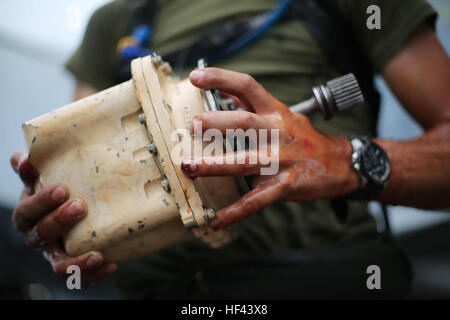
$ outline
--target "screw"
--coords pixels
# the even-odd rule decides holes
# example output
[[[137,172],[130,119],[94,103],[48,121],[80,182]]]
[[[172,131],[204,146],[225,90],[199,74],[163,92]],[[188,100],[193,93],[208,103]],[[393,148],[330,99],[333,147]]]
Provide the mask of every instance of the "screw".
[[[208,220],[211,220],[215,218],[216,216],[216,210],[213,208],[207,208],[206,207],[205,212],[207,215]]]
[[[162,57],[158,55],[154,55],[152,59],[152,62],[155,68],[158,68],[163,62]]]
[[[142,113],[138,115],[138,119],[141,124],[144,124],[145,123],[146,117],[144,113]]]
[[[198,69],[199,68],[205,68],[207,67],[207,63],[206,63],[205,59],[199,59],[197,62]]]
[[[154,155],[158,154],[157,153],[157,149],[154,142],[151,142],[147,147],[149,152]]]
[[[169,63],[166,62],[165,61],[161,67],[162,72],[166,75],[170,74],[172,73],[172,69]]]
[[[169,193],[170,193],[171,190],[170,185],[167,179],[163,179],[162,184],[161,182],[162,186],[162,187],[164,190],[165,191]]]

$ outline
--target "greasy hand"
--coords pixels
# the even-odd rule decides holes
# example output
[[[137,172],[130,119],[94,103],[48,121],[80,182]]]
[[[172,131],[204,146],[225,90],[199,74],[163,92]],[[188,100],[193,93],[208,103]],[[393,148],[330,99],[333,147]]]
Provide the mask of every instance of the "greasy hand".
[[[64,185],[60,184],[49,186],[34,194],[34,186],[39,176],[37,170],[31,165],[25,152],[16,152],[11,158],[11,164],[13,168],[19,175],[25,186],[19,204],[13,212],[12,221],[16,228],[24,233],[28,245],[33,248],[37,248],[42,250],[45,258],[49,261],[54,271],[63,277],[67,277],[66,269],[71,265],[78,265],[82,271],[81,280],[86,286],[92,282],[103,278],[114,272],[117,267],[114,263],[106,263],[101,252],[94,251],[75,257],[71,257],[66,254],[59,243],[60,238],[81,220],[87,213],[87,207],[84,201],[80,199],[70,199],[69,190]]]
[[[353,172],[350,161],[352,149],[348,140],[342,137],[329,136],[314,129],[308,119],[302,115],[294,114],[282,103],[269,94],[261,85],[248,75],[216,68],[207,68],[193,71],[190,75],[191,84],[204,89],[218,89],[248,111],[227,111],[209,112],[196,116],[194,120],[201,121],[203,131],[213,127],[225,133],[226,129],[279,129],[279,171],[273,175],[260,175],[261,163],[251,164],[246,160],[246,164],[226,164],[210,164],[212,159],[208,157],[183,159],[182,170],[193,179],[200,176],[239,176],[256,175],[256,181],[253,189],[234,203],[218,212],[211,225],[215,230],[231,225],[278,200],[297,201],[308,201],[334,198],[349,193],[358,187],[358,176]],[[252,153],[261,150],[239,151],[233,154],[218,155],[212,157],[243,157],[248,160]]]

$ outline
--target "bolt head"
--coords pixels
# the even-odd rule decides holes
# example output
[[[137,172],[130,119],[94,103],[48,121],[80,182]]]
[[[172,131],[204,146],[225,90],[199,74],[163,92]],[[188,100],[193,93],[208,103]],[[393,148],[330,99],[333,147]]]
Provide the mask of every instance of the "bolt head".
[[[154,142],[151,143],[147,146],[149,147],[147,147],[150,153],[156,155],[157,151],[156,147],[154,143]]]
[[[158,68],[163,62],[162,58],[160,57],[162,56],[156,55],[154,57],[153,55],[152,62],[155,68]]]
[[[167,179],[164,179],[161,184],[162,184],[162,187],[164,190],[165,191],[169,193],[170,193],[171,189],[170,190],[170,185]]]
[[[216,216],[216,210],[213,208],[206,208],[205,210],[209,220],[211,220],[215,218]]]
[[[172,68],[169,63],[165,62],[164,62],[161,67],[162,72],[166,75],[171,74],[172,72]]]
[[[141,124],[145,123],[146,117],[144,113],[142,113],[138,115],[138,119]]]

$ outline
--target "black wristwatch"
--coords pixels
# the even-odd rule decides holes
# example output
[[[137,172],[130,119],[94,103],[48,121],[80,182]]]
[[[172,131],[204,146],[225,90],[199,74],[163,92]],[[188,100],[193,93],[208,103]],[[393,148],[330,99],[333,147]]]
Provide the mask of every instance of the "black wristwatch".
[[[360,179],[360,183],[359,188],[348,196],[349,199],[354,199],[367,200],[379,194],[383,191],[389,180],[391,169],[389,158],[386,153],[382,148],[367,137],[347,136],[353,147],[352,159],[351,159],[353,167],[358,174]]]

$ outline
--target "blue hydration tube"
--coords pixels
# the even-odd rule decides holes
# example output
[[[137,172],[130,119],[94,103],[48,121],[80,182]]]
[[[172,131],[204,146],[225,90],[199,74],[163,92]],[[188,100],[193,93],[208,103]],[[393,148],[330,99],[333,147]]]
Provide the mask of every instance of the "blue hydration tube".
[[[269,17],[263,22],[261,26],[254,30],[231,46],[222,51],[220,54],[213,55],[207,58],[209,60],[214,60],[230,55],[234,54],[244,49],[259,39],[267,33],[271,27],[273,27],[284,15],[291,4],[293,0],[281,0],[281,3],[274,9],[269,13]]]
[[[261,25],[243,37],[221,52],[210,56],[206,57],[208,61],[213,61],[238,52],[248,47],[267,33],[271,27],[273,27],[284,15],[291,4],[293,0],[281,0],[280,4],[270,12],[260,17],[262,20]],[[125,60],[130,60],[135,58],[149,55],[153,53],[153,51],[146,48],[147,44],[149,43],[153,33],[151,26],[141,25],[134,30],[132,37],[136,40],[135,45],[128,45],[121,49],[121,58]]]

